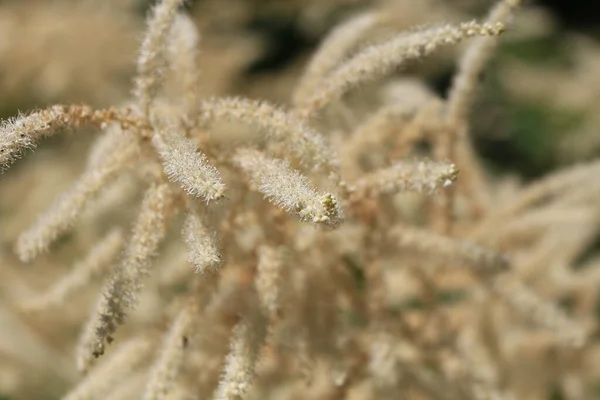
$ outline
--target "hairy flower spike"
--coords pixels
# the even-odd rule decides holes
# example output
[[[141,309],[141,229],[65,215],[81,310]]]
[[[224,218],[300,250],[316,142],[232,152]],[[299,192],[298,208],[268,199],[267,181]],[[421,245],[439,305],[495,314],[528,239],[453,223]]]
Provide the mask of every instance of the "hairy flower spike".
[[[487,37],[476,38],[468,48],[462,57],[459,64],[459,70],[454,79],[448,98],[448,119],[450,124],[456,126],[460,123],[465,121],[467,117],[467,113],[472,104],[479,77],[497,44],[497,40],[492,34]],[[516,7],[520,5],[521,0],[500,0],[491,11],[486,22],[492,26],[506,23]]]
[[[505,255],[489,248],[484,247],[468,241],[440,235],[435,233],[420,229],[402,226],[394,229],[392,235],[398,245],[402,248],[420,253],[426,255],[432,259],[440,259],[444,264],[453,263],[464,266],[471,267],[473,271],[485,274],[493,274],[505,271],[510,267],[510,262]]]
[[[180,13],[175,18],[171,31],[169,45],[169,65],[174,74],[179,95],[183,97],[182,101],[188,123],[192,123],[197,117],[197,112],[199,104],[199,67],[196,60],[198,53],[197,49],[199,40],[199,35],[193,21],[186,14]]]
[[[226,97],[202,101],[199,85],[209,84],[215,93],[239,92],[238,62],[256,51],[255,44],[229,23],[256,13],[257,1],[199,1],[202,27],[208,27],[209,79],[199,80],[196,25],[180,8],[187,0],[153,0],[137,66],[130,107],[91,110],[88,106],[55,106],[0,123],[0,170],[53,133],[87,123],[103,130],[73,186],[16,241],[19,258],[27,262],[47,249],[82,217],[84,223],[54,256],[41,259],[37,268],[22,268],[8,253],[7,243],[44,194],[29,187],[44,180],[40,190],[57,183],[73,164],[53,157],[71,142],[58,143],[29,169],[20,169],[0,180],[0,393],[11,398],[54,398],[72,381],[76,385],[64,396],[68,400],[186,400],[213,397],[218,400],[267,399],[433,399],[509,400],[546,397],[555,386],[566,399],[592,398],[598,359],[596,303],[600,287],[600,261],[594,241],[600,229],[600,161],[594,161],[532,184],[513,176],[487,180],[470,146],[468,114],[487,112],[473,108],[476,88],[501,31],[522,0],[496,0],[484,24],[474,22],[411,30],[374,46],[358,47],[390,33],[388,21],[401,26],[426,16],[455,18],[453,1],[370,1],[374,7],[336,28],[317,51],[295,91],[284,85],[275,91],[292,93],[291,110],[258,100]],[[444,100],[427,89],[422,75],[368,86],[346,101],[345,94],[365,81],[393,73],[406,62],[474,36],[459,64],[449,94]],[[70,18],[64,1],[0,2],[0,52],[4,56],[6,43],[25,54],[17,33],[23,12]],[[74,320],[87,306],[87,296],[73,297],[100,284],[102,288],[75,350],[79,381],[63,357],[72,335]],[[303,27],[318,35],[333,20],[306,1],[281,2],[297,11]],[[580,41],[573,70],[589,79],[596,63],[593,44]],[[277,76],[267,74],[251,81],[252,93],[272,92]],[[48,61],[52,90],[64,87],[64,66]],[[426,141],[435,160],[398,160],[409,152],[423,153],[419,141]],[[523,95],[548,82],[548,75],[511,89]],[[39,24],[45,44],[57,27],[63,37],[63,18],[58,24]],[[134,218],[129,238],[108,227]],[[89,21],[78,13],[68,31],[76,36]],[[9,306],[24,304],[41,313],[19,317]],[[158,249],[164,252],[156,279],[148,276]],[[40,294],[34,291],[61,270],[64,276]],[[511,65],[500,73],[509,82],[524,65]],[[141,0],[106,0],[123,11]],[[563,97],[571,103],[589,97],[585,90]],[[68,256],[80,253],[85,245],[89,252],[69,268]],[[249,125],[255,136],[231,132],[240,124]],[[343,14],[345,1],[322,1]],[[181,228],[184,245],[169,225],[171,218]],[[225,125],[222,138],[204,128]],[[349,221],[342,226],[344,204],[351,209]],[[522,22],[536,21],[540,10],[533,10]],[[398,3],[394,13],[377,3]],[[408,191],[436,197],[396,195]],[[24,64],[8,54],[14,69]],[[34,278],[30,291],[21,278]],[[171,217],[181,208],[186,214],[180,219]],[[119,88],[96,82],[109,88],[118,97]],[[454,188],[459,166],[461,186]]]
[[[203,198],[206,202],[223,198],[225,187],[216,168],[208,162],[207,157],[203,154],[198,152],[196,145],[192,140],[187,138],[179,131],[178,127],[169,127],[156,132],[152,139],[152,143],[157,151],[163,163],[163,167],[165,172],[171,181],[179,183],[187,193],[193,196]]]
[[[91,122],[95,116],[92,111],[88,106],[69,106],[55,105],[55,106],[5,121],[0,126],[0,173],[21,156],[24,150],[36,147],[38,141],[44,137],[53,135],[62,129],[75,127],[85,123]]]
[[[458,70],[454,77],[448,97],[444,120],[446,127],[445,131],[437,140],[435,152],[439,158],[449,158],[457,161],[465,173],[464,185],[474,208],[483,209],[489,207],[490,201],[485,191],[486,182],[479,170],[478,162],[473,150],[471,142],[466,132],[468,124],[468,114],[472,107],[481,74],[492,55],[498,42],[498,38],[492,35],[475,38],[469,45],[459,61]],[[521,0],[500,0],[491,10],[485,22],[490,25],[507,23],[515,8],[520,4]],[[438,204],[438,230],[449,231],[454,200],[454,190],[444,193],[445,198]]]
[[[150,372],[142,400],[157,400],[166,399],[169,394],[174,388],[176,381],[184,362],[185,348],[182,339],[191,333],[189,331],[194,321],[194,315],[200,311],[191,303],[187,303],[182,309],[173,321],[169,330],[165,335],[162,348],[158,357]]]
[[[148,25],[144,39],[141,46],[140,53],[137,63],[137,75],[135,82],[134,94],[140,108],[144,116],[148,119],[149,113],[150,105],[157,92],[162,80],[161,70],[166,63],[166,56],[167,40],[169,36],[169,32],[175,20],[178,8],[183,4],[183,0],[162,0],[153,8],[152,15],[148,21]]]
[[[319,84],[323,78],[343,60],[346,55],[365,35],[370,30],[385,20],[385,15],[380,12],[365,12],[343,23],[328,34],[324,41],[319,47],[316,54],[313,55],[309,64],[306,69],[304,74],[295,91],[293,101],[295,105],[300,105],[312,95],[320,90]]]
[[[148,268],[151,260],[165,235],[168,216],[173,202],[172,193],[167,184],[158,184],[151,187],[146,194],[140,212],[134,225],[132,236],[121,261],[100,297],[93,323],[89,326],[90,330],[84,337],[82,349],[87,349],[93,356],[97,357],[103,354],[106,346],[113,340],[112,336],[120,325],[124,323],[127,311],[135,306],[137,302],[137,295],[141,289],[143,278],[149,273]]]
[[[29,311],[39,311],[58,306],[64,305],[69,297],[86,287],[93,279],[98,277],[104,270],[108,270],[108,264],[114,260],[123,246],[123,235],[120,229],[115,229],[108,234],[92,248],[84,259],[74,265],[69,273],[61,279],[49,290],[36,296],[25,304],[24,308]]]
[[[188,248],[188,261],[196,268],[196,272],[203,273],[217,268],[221,260],[215,238],[207,229],[204,225],[199,215],[195,211],[190,211],[185,219],[183,230],[183,238]]]
[[[152,342],[146,337],[138,337],[127,341],[119,346],[103,363],[97,366],[72,390],[62,399],[67,400],[89,400],[100,397],[105,393],[111,390],[112,386],[124,380],[130,372],[140,364],[152,349]]]
[[[262,308],[266,315],[274,315],[277,311],[279,307],[279,296],[281,281],[281,270],[283,266],[281,254],[277,249],[267,246],[261,246],[258,250],[258,258],[257,273],[255,281],[256,288]]]
[[[353,185],[356,192],[360,197],[367,195],[392,194],[404,191],[410,191],[420,193],[431,193],[437,189],[449,187],[457,179],[458,171],[453,163],[428,161],[409,162],[403,161],[396,163],[389,167],[378,170],[362,178]]]
[[[425,56],[442,46],[456,44],[465,39],[476,35],[481,36],[498,35],[503,31],[504,25],[500,23],[484,24],[478,24],[474,22],[467,22],[457,26],[451,25],[423,30],[401,35],[387,42],[369,47],[359,53],[337,68],[321,81],[320,90],[311,97],[300,106],[299,114],[304,118],[309,119],[332,102],[340,98],[345,93],[364,81],[374,79],[389,74],[407,60],[420,58]]]
[[[339,167],[337,157],[327,144],[324,138],[307,124],[293,115],[265,102],[239,98],[221,98],[206,101],[202,103],[202,116],[205,121],[222,120],[235,120],[265,130],[270,137],[281,141],[286,145],[290,152],[297,155],[305,167],[315,170],[324,170],[337,173]]]
[[[242,398],[250,388],[254,380],[255,370],[260,348],[264,340],[265,328],[262,321],[252,323],[246,320],[240,322],[234,327],[231,342],[229,354],[227,356],[223,373],[217,389],[213,398],[216,400],[232,400]]]
[[[244,149],[237,152],[234,157],[234,161],[242,170],[248,174],[258,190],[271,202],[291,213],[299,215],[302,220],[334,227],[340,223],[342,218],[341,206],[335,196],[329,193],[319,194],[310,183],[307,177],[290,168],[287,162],[280,160],[267,158],[264,154],[256,150]]]
[[[51,243],[72,226],[79,218],[91,200],[120,172],[134,159],[138,149],[138,144],[134,137],[117,135],[112,135],[108,138],[111,142],[104,153],[96,159],[70,189],[60,196],[46,212],[25,232],[19,236],[16,246],[17,253],[22,261],[29,262],[48,249]],[[98,142],[105,144],[105,138],[100,138]]]

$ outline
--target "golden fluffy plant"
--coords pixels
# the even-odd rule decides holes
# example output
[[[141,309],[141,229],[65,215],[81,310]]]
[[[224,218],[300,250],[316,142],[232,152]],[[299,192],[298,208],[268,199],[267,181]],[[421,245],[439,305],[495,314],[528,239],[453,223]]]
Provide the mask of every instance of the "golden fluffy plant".
[[[101,109],[85,105],[58,105],[13,117],[0,124],[0,170],[5,170],[48,137],[69,129],[71,142],[88,131],[97,134],[79,178],[13,241],[18,261],[2,249],[0,263],[15,293],[0,314],[3,338],[0,342],[0,390],[2,385],[4,354],[18,367],[37,372],[51,367],[31,355],[56,358],[80,371],[60,376],[63,387],[52,390],[68,399],[300,399],[541,399],[557,387],[571,399],[591,398],[591,385],[600,378],[593,312],[600,277],[596,258],[584,268],[575,269],[599,231],[598,191],[586,187],[598,175],[598,163],[590,161],[505,194],[479,163],[470,142],[468,113],[476,99],[478,79],[521,2],[517,0],[498,0],[484,20],[419,27],[369,42],[369,31],[394,23],[379,8],[361,12],[336,28],[317,50],[285,106],[255,98],[204,95],[200,81],[202,64],[212,63],[202,52],[201,32],[182,8],[184,0],[161,0],[152,9],[138,55],[132,95],[126,104]],[[448,98],[442,99],[414,80],[388,79],[407,64],[463,42],[462,53]],[[22,270],[58,265],[55,282],[40,290],[14,273],[17,263]],[[23,342],[14,344],[14,337],[27,330],[19,321],[54,331],[47,340],[23,335]],[[377,94],[367,107],[355,109],[350,93],[366,86]],[[71,245],[84,253],[82,242],[92,245],[69,269],[61,262]],[[420,141],[432,145],[428,155],[417,149]],[[350,115],[355,124],[340,123],[338,115]],[[526,367],[536,371],[536,377],[524,379]],[[559,303],[565,298],[574,303],[567,309]],[[41,353],[43,346],[60,348]],[[38,374],[49,381],[53,373]]]

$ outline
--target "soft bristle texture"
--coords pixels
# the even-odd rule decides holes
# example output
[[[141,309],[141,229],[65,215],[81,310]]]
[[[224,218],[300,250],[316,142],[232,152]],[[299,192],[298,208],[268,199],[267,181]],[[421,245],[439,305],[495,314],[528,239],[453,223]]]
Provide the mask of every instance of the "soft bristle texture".
[[[11,117],[0,122],[0,399],[293,400],[460,400],[582,400],[598,398],[600,377],[599,315],[600,283],[600,155],[598,71],[600,48],[589,27],[573,31],[569,15],[551,15],[544,1],[531,7],[523,1],[380,0],[263,1],[217,0],[114,0],[92,1],[55,0],[49,1],[0,1],[0,110]]]

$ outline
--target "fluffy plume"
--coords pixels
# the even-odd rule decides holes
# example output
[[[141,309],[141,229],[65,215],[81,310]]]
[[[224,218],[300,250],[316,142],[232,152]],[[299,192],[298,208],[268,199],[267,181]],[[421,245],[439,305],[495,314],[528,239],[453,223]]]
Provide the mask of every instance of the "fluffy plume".
[[[86,106],[67,106],[57,105],[26,115],[22,115],[16,118],[5,121],[0,124],[0,173],[23,154],[24,150],[33,148],[37,145],[38,141],[44,137],[51,136],[58,132],[62,129],[75,127],[85,123],[91,122],[95,116],[90,108]]]
[[[424,230],[406,227],[398,227],[393,230],[392,236],[400,247],[409,250],[416,251],[432,259],[440,259],[445,265],[450,264],[462,265],[470,267],[475,271],[481,273],[495,273],[506,271],[510,265],[509,259],[504,255],[494,250],[463,240],[443,236]]]
[[[283,263],[281,254],[277,249],[267,246],[261,246],[258,250],[258,256],[257,275],[255,280],[255,284],[263,310],[265,311],[266,315],[274,315],[279,308],[282,272]]]
[[[404,161],[395,163],[392,166],[375,171],[362,178],[352,186],[358,196],[385,194],[392,194],[404,191],[410,191],[420,193],[430,193],[439,188],[444,188],[449,186],[457,179],[458,171],[454,165],[450,163],[428,161],[408,162]]]
[[[195,211],[190,210],[187,215],[184,225],[183,232],[183,237],[188,249],[188,261],[196,268],[196,272],[204,273],[204,272],[215,269],[221,261],[215,237],[210,233],[199,215]]]
[[[138,147],[136,140],[130,136],[110,136],[111,145],[108,150],[91,162],[89,167],[69,190],[62,194],[46,212],[42,214],[34,224],[19,237],[16,246],[17,253],[22,261],[27,262],[32,260],[41,253],[47,250],[52,242],[74,225],[88,205],[107,184],[132,161],[137,153]]]
[[[84,288],[95,278],[101,276],[104,271],[108,271],[111,263],[115,259],[122,248],[123,244],[123,235],[120,229],[115,229],[108,234],[90,250],[86,257],[74,265],[68,275],[66,275],[45,292],[39,294],[33,298],[28,300],[24,307],[28,311],[40,311],[52,307],[56,307],[64,305],[71,296]]]
[[[186,138],[180,130],[176,127],[171,126],[170,128],[166,128],[159,131],[153,136],[152,142],[158,153],[162,161],[165,172],[171,181],[179,183],[184,189],[190,195],[204,199],[205,201],[218,200],[222,198],[225,190],[225,187],[217,170],[214,166],[210,164],[205,155],[199,152],[194,142],[190,139]]]
[[[125,342],[118,347],[104,362],[97,366],[76,386],[62,399],[67,400],[91,400],[96,398],[102,394],[108,392],[113,386],[121,381],[147,357],[151,349],[151,341],[146,337],[139,337]]]
[[[194,320],[194,314],[198,313],[197,308],[191,303],[183,306],[165,336],[162,348],[157,359],[150,372],[143,398],[143,400],[153,400],[168,399],[168,394],[172,391],[177,376],[183,364],[186,347],[186,338],[190,333],[189,331]]]
[[[149,115],[150,104],[154,98],[162,80],[162,70],[166,63],[166,58],[167,42],[171,28],[176,18],[178,8],[182,5],[184,0],[162,0],[153,8],[152,15],[148,21],[148,27],[143,41],[141,47],[137,63],[137,75],[135,82],[134,95],[141,110],[146,119]]]
[[[230,351],[226,358],[224,369],[220,382],[213,398],[216,400],[233,400],[244,396],[253,382],[259,351],[264,339],[265,329],[263,325],[263,321],[252,321],[247,320],[240,322],[234,327],[230,347]]]
[[[497,38],[493,36],[475,38],[470,45],[460,61],[457,75],[455,77],[448,98],[448,106],[447,117],[450,124],[455,126],[459,123],[465,121],[467,116],[467,112],[470,108],[474,98],[475,87],[477,87],[478,79],[498,42]],[[521,0],[503,0],[498,2],[490,12],[486,22],[490,24],[499,23],[506,23],[516,7],[520,5]]]
[[[263,130],[271,137],[285,143],[290,152],[298,156],[305,166],[317,170],[324,169],[329,172],[337,172],[338,166],[337,157],[329,147],[324,138],[304,121],[266,102],[237,98],[221,98],[217,99],[204,101],[201,106],[203,118],[207,121],[230,120],[239,121]]]
[[[258,151],[246,149],[238,151],[234,158],[235,163],[248,175],[258,191],[262,193],[269,201],[290,213],[299,215],[302,220],[332,226],[339,224],[342,218],[341,206],[335,196],[329,193],[318,193],[305,176],[290,168],[289,164],[285,161],[267,158],[264,154]]]
[[[313,56],[303,75],[302,80],[298,83],[293,100],[295,105],[300,105],[314,94],[320,90],[319,85],[321,80],[342,61],[347,54],[360,40],[364,38],[369,30],[386,20],[384,14],[380,12],[365,12],[346,21],[334,29],[321,44],[317,52]]]
[[[124,323],[127,311],[134,307],[137,302],[137,295],[141,289],[143,278],[149,273],[148,269],[150,262],[165,234],[168,215],[172,206],[172,193],[166,183],[153,186],[147,191],[129,241],[122,259],[101,295],[97,306],[96,313],[92,318],[93,322],[88,327],[87,333],[83,336],[80,359],[89,361],[80,363],[82,365],[89,365],[91,355],[97,358],[104,353],[105,347],[113,341],[113,336],[119,326]]]
[[[196,118],[199,105],[199,88],[200,84],[199,67],[197,63],[199,35],[193,21],[183,13],[179,13],[175,19],[171,31],[168,49],[169,65],[172,71],[178,87],[177,92],[185,96],[182,100],[186,117],[189,124]]]
[[[338,99],[345,93],[362,82],[389,74],[407,60],[421,58],[436,50],[439,46],[455,44],[471,36],[480,35],[484,36],[497,35],[504,29],[502,24],[480,24],[469,22],[457,26],[449,25],[437,28],[433,28],[402,35],[382,44],[371,46],[356,55],[336,69],[321,82],[320,90],[305,102],[300,109],[300,115],[306,118],[310,118],[330,103]]]

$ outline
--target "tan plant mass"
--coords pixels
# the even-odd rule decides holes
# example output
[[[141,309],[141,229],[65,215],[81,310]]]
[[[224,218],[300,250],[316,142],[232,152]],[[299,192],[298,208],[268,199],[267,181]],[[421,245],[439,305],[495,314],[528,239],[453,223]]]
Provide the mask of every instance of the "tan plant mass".
[[[235,95],[205,95],[203,66],[231,64],[208,34],[205,54],[203,33],[183,8],[183,0],[161,0],[153,6],[139,50],[131,98],[106,109],[82,105],[56,105],[5,120],[0,125],[0,181],[5,199],[28,189],[23,209],[48,209],[27,227],[28,216],[13,220],[0,214],[3,242],[12,241],[15,255],[0,247],[0,273],[4,295],[0,303],[0,391],[20,396],[48,395],[70,399],[422,399],[545,399],[556,389],[570,399],[590,399],[600,376],[594,309],[600,281],[598,257],[575,269],[597,234],[600,217],[596,184],[597,162],[578,165],[523,188],[498,184],[480,164],[471,144],[469,112],[476,101],[478,79],[521,5],[519,0],[498,0],[483,20],[425,26],[398,32],[384,5],[359,12],[337,27],[318,49],[285,104]],[[96,131],[81,175],[49,207],[36,198],[54,182],[29,184],[52,160],[17,161],[48,138],[69,130],[68,143]],[[449,97],[444,100],[417,81],[389,77],[407,65],[464,41]],[[41,387],[29,390],[25,373],[39,378]],[[53,175],[72,178],[73,172],[55,167]],[[231,2],[231,19],[235,14],[244,2]],[[316,6],[305,5],[307,22]],[[418,143],[428,143],[430,151],[418,150]],[[558,302],[566,299],[573,303],[567,309]],[[369,36],[380,28],[387,34]],[[212,29],[205,19],[198,26]]]

